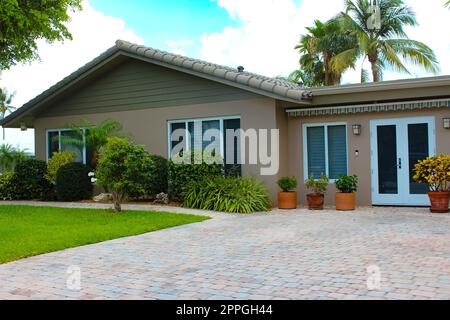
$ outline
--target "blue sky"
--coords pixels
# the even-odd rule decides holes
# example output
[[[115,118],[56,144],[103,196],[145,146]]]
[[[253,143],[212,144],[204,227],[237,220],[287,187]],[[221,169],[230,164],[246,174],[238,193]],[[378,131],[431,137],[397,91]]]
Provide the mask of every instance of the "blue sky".
[[[189,55],[198,56],[200,48],[200,39],[203,33],[208,32],[220,32],[226,26],[239,27],[240,23],[238,20],[232,19],[224,8],[218,6],[217,1],[205,0],[133,0],[121,1],[99,0],[90,0],[91,4],[95,9],[100,11],[107,15],[112,16],[119,17],[126,21],[128,27],[134,30],[144,40],[146,45],[167,50],[171,49],[166,42],[172,40],[179,40],[188,39],[192,41],[192,45],[186,47],[186,53]]]

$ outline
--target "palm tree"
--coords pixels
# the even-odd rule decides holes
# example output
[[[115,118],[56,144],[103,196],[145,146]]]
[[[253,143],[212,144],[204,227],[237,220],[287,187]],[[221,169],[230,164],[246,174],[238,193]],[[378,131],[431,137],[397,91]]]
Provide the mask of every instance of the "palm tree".
[[[80,125],[71,124],[66,127],[71,130],[71,135],[61,136],[61,141],[63,144],[70,145],[82,148],[85,146],[92,156],[90,165],[94,170],[97,166],[97,164],[101,147],[105,145],[109,136],[117,136],[122,127],[120,123],[114,120],[108,119],[96,125],[87,120],[83,119]],[[59,136],[54,138],[59,139]]]
[[[449,7],[450,5],[450,0],[448,0],[445,5],[447,7]]]
[[[5,89],[0,89],[0,115],[2,120],[6,117],[7,113],[12,112],[16,110],[16,108],[11,105],[13,99],[15,95],[15,93],[9,94],[7,90]],[[3,141],[5,138],[5,130],[3,127]]]
[[[28,156],[26,152],[26,150],[19,150],[8,144],[4,144],[0,145],[0,172],[4,173],[5,172],[10,172],[14,171],[14,169],[17,163]]]
[[[383,69],[390,68],[398,72],[410,73],[403,63],[408,62],[424,68],[426,71],[436,74],[439,70],[437,59],[432,49],[423,43],[408,38],[404,30],[406,26],[418,26],[414,11],[401,0],[376,0],[376,5],[379,10],[379,25],[375,27],[370,22],[374,17],[373,5],[371,0],[346,0],[345,12],[341,13],[341,20],[348,33],[357,39],[357,45],[353,48],[344,51],[335,56],[332,63],[334,69],[338,70],[359,58],[367,59],[371,65],[373,81],[378,82],[382,79]]]
[[[304,75],[313,85],[335,85],[340,83],[342,75],[346,69],[354,66],[354,61],[351,61],[340,69],[332,67],[332,59],[339,53],[354,47],[356,44],[356,40],[353,35],[346,33],[341,22],[336,19],[332,19],[324,23],[318,20],[314,21],[314,26],[306,28],[308,33],[302,36],[300,42],[294,49],[298,49],[301,55],[300,62],[300,68]]]

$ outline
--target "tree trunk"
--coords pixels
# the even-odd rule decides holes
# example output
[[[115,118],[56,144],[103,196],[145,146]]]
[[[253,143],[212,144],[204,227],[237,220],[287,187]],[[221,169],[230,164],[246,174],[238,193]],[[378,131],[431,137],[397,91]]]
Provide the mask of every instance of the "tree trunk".
[[[380,82],[380,76],[378,65],[378,54],[368,55],[369,62],[371,63],[372,74],[373,78],[373,82]]]
[[[121,193],[117,192],[112,192],[113,201],[114,205],[114,210],[119,213],[122,212],[121,204],[123,197]]]

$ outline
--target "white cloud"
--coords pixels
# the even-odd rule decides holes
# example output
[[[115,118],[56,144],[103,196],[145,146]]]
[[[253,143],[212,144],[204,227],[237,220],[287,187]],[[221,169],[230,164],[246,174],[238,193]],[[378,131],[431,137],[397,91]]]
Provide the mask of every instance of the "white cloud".
[[[343,1],[315,0],[303,0],[299,5],[293,0],[217,0],[219,6],[227,10],[231,18],[241,22],[242,26],[238,27],[226,27],[220,32],[204,34],[201,39],[201,55],[203,59],[231,66],[244,65],[246,70],[270,76],[286,75],[298,67],[299,55],[293,48],[298,41],[301,34],[305,33],[305,27],[312,25],[314,19],[325,20],[334,16],[343,9]],[[424,42],[434,49],[441,64],[442,74],[450,74],[450,64],[445,63],[450,60],[450,44],[446,33],[450,28],[450,10],[444,9],[442,0],[431,0],[425,1],[405,0],[416,12],[420,27],[407,29],[411,38]],[[430,75],[420,69],[410,66],[412,75],[403,74],[387,71],[384,76],[385,80]],[[344,83],[360,82],[360,62],[357,70],[351,70],[346,73],[343,78]],[[366,62],[365,68],[370,69]]]
[[[201,38],[202,47],[201,52],[202,59],[231,66],[243,65],[249,71],[271,76],[286,75],[297,68],[299,56],[294,48],[305,28],[313,23],[314,19],[324,20],[333,17],[343,8],[343,1],[315,0],[303,0],[301,4],[297,4],[292,0],[218,0],[218,5],[227,10],[231,18],[242,22],[242,27],[225,27],[222,32],[212,33],[205,33]]]
[[[13,104],[19,107],[71,73],[114,45],[116,39],[122,39],[141,44],[145,42],[129,28],[122,19],[104,15],[92,7],[88,0],[83,0],[83,11],[70,14],[73,20],[67,25],[73,36],[73,41],[66,41],[62,43],[49,44],[44,41],[40,41],[38,47],[41,60],[29,64],[16,66],[3,73],[0,85],[8,88],[10,92],[16,91],[16,97]],[[33,150],[34,139],[32,129],[25,133],[15,130],[7,130],[5,142]]]
[[[192,46],[193,45],[193,41],[188,39],[183,39],[179,40],[167,40],[165,44],[169,47],[169,51],[172,53],[182,55],[186,55],[186,50],[187,48]]]

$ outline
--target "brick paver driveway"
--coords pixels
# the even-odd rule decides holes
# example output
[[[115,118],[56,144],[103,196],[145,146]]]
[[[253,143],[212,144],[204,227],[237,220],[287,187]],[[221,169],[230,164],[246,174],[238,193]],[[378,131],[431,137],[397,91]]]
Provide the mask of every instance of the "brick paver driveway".
[[[450,299],[450,215],[429,215],[425,209],[403,209],[379,208],[375,209],[362,209],[354,213],[338,213],[333,211],[313,212],[302,210],[245,216],[223,215],[214,214],[214,219],[205,222],[53,253],[27,259],[0,266],[0,299],[171,299],[352,299],[356,298],[409,299]],[[81,270],[81,291],[67,289],[68,269],[72,265]],[[368,290],[367,281],[377,287],[377,267],[381,273],[380,289]],[[375,273],[370,277],[366,269],[371,266]]]

